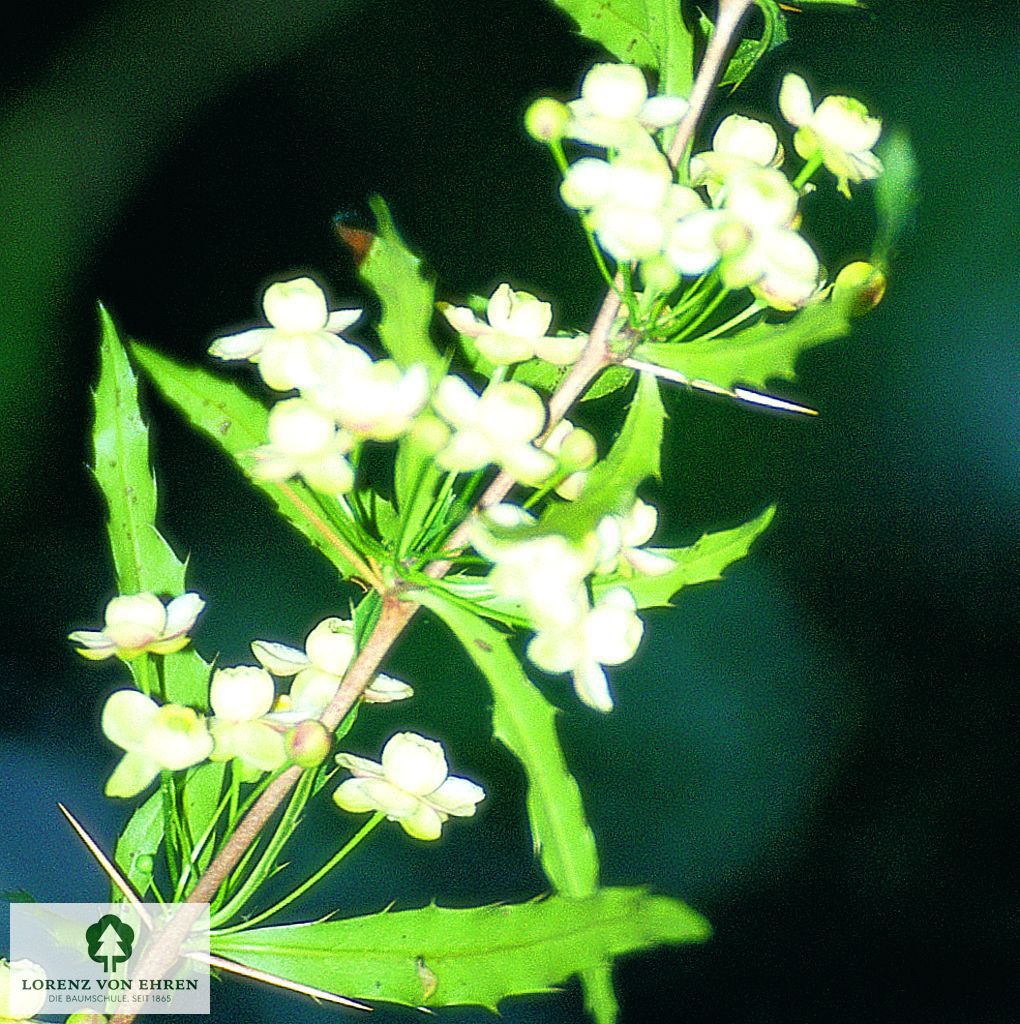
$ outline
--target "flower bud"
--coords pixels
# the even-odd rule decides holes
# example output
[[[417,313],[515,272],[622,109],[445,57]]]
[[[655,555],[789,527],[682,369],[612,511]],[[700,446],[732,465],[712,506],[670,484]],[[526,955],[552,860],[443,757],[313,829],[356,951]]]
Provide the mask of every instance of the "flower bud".
[[[153,856],[149,854],[142,854],[135,859],[134,867],[136,872],[142,875],[151,876],[154,870],[155,864],[155,860]]]
[[[570,120],[569,110],[564,104],[550,97],[543,97],[533,102],[525,113],[524,123],[527,132],[535,141],[547,144],[561,140]]]
[[[670,263],[664,257],[656,256],[641,263],[641,274],[646,287],[651,291],[658,294],[667,294],[673,291],[678,285],[680,281],[680,276]]]
[[[575,428],[566,435],[559,449],[559,460],[561,468],[569,472],[573,472],[590,468],[597,459],[597,448],[593,436],[586,430],[579,428]]]
[[[343,676],[355,654],[355,646],[352,623],[337,617],[330,617],[320,622],[309,634],[306,640],[306,652],[312,665],[321,671],[337,677]]]
[[[313,768],[325,760],[331,749],[332,737],[328,730],[317,720],[307,720],[300,723],[288,732],[285,737],[285,748],[290,761],[302,768]]]
[[[865,261],[855,261],[844,267],[836,277],[833,292],[833,301],[844,308],[850,315],[856,317],[863,316],[877,306],[884,296],[886,288],[886,277],[881,269]]]
[[[309,278],[304,277],[271,284],[263,295],[263,307],[267,320],[276,328],[295,334],[322,330],[327,326],[328,310],[325,295],[316,283]]]

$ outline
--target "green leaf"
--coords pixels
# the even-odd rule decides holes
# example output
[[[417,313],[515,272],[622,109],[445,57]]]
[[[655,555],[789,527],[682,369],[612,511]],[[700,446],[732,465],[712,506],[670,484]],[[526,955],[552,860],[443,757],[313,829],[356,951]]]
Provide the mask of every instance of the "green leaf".
[[[100,351],[100,378],[94,396],[96,418],[93,435],[95,476],[105,498],[109,513],[108,527],[119,592],[123,594],[150,592],[160,595],[178,596],[185,591],[185,567],[156,528],[157,499],[156,484],[150,463],[148,428],[142,418],[138,402],[137,383],[115,325],[106,310],[100,305],[99,310],[102,332]]]
[[[575,501],[555,504],[543,515],[537,527],[543,533],[559,533],[578,542],[592,532],[605,515],[627,512],[634,502],[637,487],[648,477],[658,477],[660,472],[660,453],[665,415],[656,378],[647,372],[639,375],[637,389],[621,431],[605,458],[590,471],[584,489]]]
[[[203,836],[213,820],[219,805],[227,766],[223,763],[207,762],[189,770],[184,782],[182,800],[183,817],[192,846],[196,844]],[[198,861],[198,871],[202,871],[211,857],[214,843],[208,842]]]
[[[141,342],[131,342],[131,353],[165,398],[182,412],[189,422],[244,467],[246,455],[265,441],[268,413],[265,407],[232,382],[218,377],[202,368],[183,366]],[[346,577],[353,573],[352,563],[322,536],[311,517],[328,524],[328,514],[318,496],[302,482],[294,480],[282,485],[249,477],[250,481],[270,498],[282,516],[290,523]]]
[[[759,60],[772,50],[786,42],[789,37],[786,25],[786,17],[776,0],[757,0],[758,6],[763,13],[764,26],[761,38],[740,40],[719,82],[720,87],[731,86],[733,91],[745,80]],[[701,14],[700,23],[707,36],[711,34],[712,24],[705,16]]]
[[[512,379],[550,394],[556,390],[570,367],[561,367],[536,359],[520,364],[513,372]],[[611,366],[601,372],[589,387],[580,400],[584,402],[603,397],[625,387],[633,377],[633,371],[621,366]]]
[[[512,996],[547,992],[578,972],[608,965],[615,957],[660,945],[699,942],[709,938],[710,927],[703,917],[679,901],[640,889],[606,888],[582,899],[558,895],[529,903],[455,909],[430,906],[414,910],[380,913],[352,919],[257,929],[212,937],[211,950],[216,954],[294,981],[354,998],[392,1002],[410,1006],[478,1005],[495,1011],[502,1000]]]
[[[555,4],[575,21],[581,34],[602,46],[621,61],[659,72],[661,92],[677,95],[688,95],[693,81],[693,37],[683,20],[680,3],[675,0],[554,0]]]
[[[143,900],[151,885],[152,861],[140,863],[140,858],[156,858],[164,836],[163,794],[157,790],[132,813],[115,846],[114,861],[123,875]],[[114,887],[115,896],[119,891]]]
[[[201,711],[209,711],[209,686],[212,668],[192,647],[164,656],[164,675],[167,700],[195,708]]]
[[[633,357],[679,372],[692,381],[705,381],[723,388],[732,388],[736,383],[764,389],[770,378],[794,379],[796,360],[802,352],[847,335],[851,329],[847,311],[831,301],[823,301],[802,310],[783,323],[761,322],[727,337],[681,343],[644,343],[637,346]]]
[[[797,0],[798,5],[806,7],[823,6],[846,6],[861,9],[866,8],[866,4],[861,0]]]
[[[424,363],[434,382],[444,373],[444,360],[431,341],[429,330],[434,308],[434,282],[423,270],[420,259],[407,248],[397,231],[387,204],[380,196],[372,196],[368,202],[377,220],[377,233],[359,269],[359,275],[381,301],[382,313],[377,332],[384,349],[402,368]]]
[[[917,181],[918,172],[913,148],[908,134],[903,128],[894,128],[886,134],[877,147],[877,153],[884,165],[884,171],[875,183],[875,200],[878,224],[878,228],[872,262],[884,267],[894,252],[896,243],[911,219],[918,202]]]
[[[686,586],[722,579],[722,570],[746,555],[755,539],[767,529],[775,515],[775,506],[770,506],[757,517],[735,528],[704,535],[692,546],[670,549],[647,549],[652,553],[668,557],[676,563],[675,568],[657,576],[622,576],[616,574],[593,578],[595,595],[612,588],[622,586],[630,591],[640,608],[668,607],[677,591]]]
[[[417,591],[413,599],[430,609],[449,627],[488,682],[493,698],[493,733],[521,763],[527,779],[526,802],[535,848],[547,877],[557,890],[572,896],[587,896],[594,892],[598,883],[598,859],[594,836],[587,822],[580,791],[568,768],[558,738],[555,722],[556,710],[526,676],[505,635],[467,609],[449,602],[435,591]]]

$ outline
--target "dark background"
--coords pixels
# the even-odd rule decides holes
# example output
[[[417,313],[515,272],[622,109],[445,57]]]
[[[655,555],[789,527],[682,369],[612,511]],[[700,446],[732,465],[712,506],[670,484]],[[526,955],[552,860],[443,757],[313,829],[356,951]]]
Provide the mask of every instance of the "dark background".
[[[677,612],[652,614],[643,655],[614,675],[619,709],[602,719],[557,688],[564,739],[579,769],[610,883],[650,883],[703,909],[717,929],[708,946],[631,958],[616,968],[624,1021],[753,1024],[920,1021],[968,1024],[1015,1021],[1017,921],[1004,823],[1015,815],[1013,733],[1006,720],[1016,679],[1018,438],[1016,175],[1017,16],[1013,4],[875,2],[869,14],[828,9],[791,16],[792,42],[760,67],[734,104],[775,121],[774,95],[783,68],[804,70],[819,92],[849,92],[912,133],[922,171],[922,204],[882,305],[848,340],[804,357],[799,382],[779,389],[822,410],[816,421],[769,416],[682,392],[668,395],[672,436],[662,506],[665,542],[684,542],[779,503],[776,526],[725,582],[682,593]],[[25,6],[0,41],[0,298],[2,491],[4,508],[0,888],[24,887],[42,900],[103,898],[104,882],[53,806],[63,799],[108,847],[127,811],[102,799],[99,787],[115,756],[97,732],[98,708],[119,672],[79,662],[61,640],[69,629],[96,624],[113,585],[98,496],[84,467],[96,338],[94,300],[102,298],[129,332],[196,361],[215,332],[256,316],[255,298],[267,277],[311,270],[342,300],[358,300],[349,261],[331,233],[331,216],[381,192],[452,298],[508,279],[555,299],[560,324],[585,327],[600,293],[579,232],[558,205],[548,159],[519,129],[526,102],[545,91],[568,97],[597,53],[572,36],[565,18],[534,0],[444,3],[194,1]],[[491,795],[477,821],[452,826],[441,845],[412,845],[390,828],[303,909],[376,910],[393,898],[402,906],[530,897],[544,886],[531,862],[516,768],[488,741],[484,689],[433,626],[421,621],[391,663],[418,688],[415,705],[368,715],[357,749],[370,755],[396,726],[413,726],[450,744],[454,770],[484,781]],[[330,577],[220,459],[151,401],[167,532],[192,561],[192,586],[210,599],[199,646],[239,662],[253,636],[293,643],[339,603]],[[869,206],[817,195],[813,238],[830,264],[867,252]],[[329,1020],[334,1012],[234,984],[216,990],[215,1020]],[[507,1004],[510,1021],[580,1020],[579,995]],[[348,827],[325,807],[296,859],[310,863]],[[595,422],[612,423],[612,401],[591,408]],[[379,1010],[373,1020],[412,1019],[412,1012]]]

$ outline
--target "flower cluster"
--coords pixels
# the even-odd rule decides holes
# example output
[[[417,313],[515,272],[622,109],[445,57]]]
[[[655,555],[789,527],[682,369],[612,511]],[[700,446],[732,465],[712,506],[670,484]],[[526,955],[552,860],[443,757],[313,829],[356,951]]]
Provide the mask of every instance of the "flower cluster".
[[[672,561],[641,548],[654,534],[657,523],[656,509],[638,499],[625,515],[604,517],[594,532],[578,545],[555,533],[533,535],[537,523],[526,511],[509,504],[495,506],[473,527],[472,545],[494,565],[487,580],[491,593],[517,607],[536,630],[526,649],[529,660],[539,668],[553,674],[571,673],[578,697],[592,707],[606,712],[614,705],[604,667],[621,664],[634,657],[644,630],[634,598],[625,586],[606,586],[593,601],[589,595],[589,578],[597,576],[623,580],[632,574],[654,575],[670,570]]]
[[[346,493],[353,486],[354,474],[347,456],[360,440],[392,441],[407,430],[428,401],[429,383],[425,368],[416,364],[403,372],[392,360],[374,360],[362,349],[341,335],[361,317],[358,309],[330,311],[323,290],[308,277],[272,284],[263,296],[263,309],[269,325],[216,339],[209,351],[224,360],[247,359],[255,363],[264,382],[274,391],[299,393],[276,404],[269,414],[268,443],[255,451],[253,472],[262,479],[283,480],[299,475],[315,489],[333,494]]]
[[[691,158],[689,183],[677,182],[673,169],[655,140],[659,132],[680,122],[688,108],[682,97],[649,96],[643,73],[630,65],[600,64],[591,69],[582,82],[580,98],[562,107],[557,117],[553,100],[539,100],[529,113],[528,124],[535,138],[558,145],[562,137],[605,149],[606,157],[583,156],[568,167],[560,190],[565,203],[580,212],[602,248],[620,262],[640,262],[648,278],[670,272],[695,277],[717,268],[725,289],[750,288],[758,300],[782,311],[804,306],[820,294],[821,266],[812,248],[799,232],[799,190],[806,181],[791,183],[781,170],[785,152],[772,126],[741,115],[729,115],[717,128],[710,149]],[[836,176],[840,190],[849,195],[847,182],[875,178],[883,168],[872,151],[882,126],[858,101],[839,96],[826,97],[816,109],[804,80],[787,74],[780,92],[780,108],[785,118],[797,128],[793,146],[811,171],[821,163]]]
[[[125,753],[106,784],[106,795],[129,798],[145,790],[162,771],[181,771],[206,761],[233,762],[242,779],[253,781],[266,772],[274,772],[290,761],[310,767],[324,759],[330,748],[314,725],[336,693],[355,652],[353,623],[330,616],[308,634],[304,652],[269,641],[253,641],[252,650],[261,665],[217,668],[212,674],[209,693],[210,716],[175,702],[162,703],[135,689],[116,690],[106,701],[101,720],[102,733]],[[205,602],[196,594],[186,594],[165,605],[151,593],[113,598],[107,606],[105,628],[101,631],[77,631],[69,635],[83,656],[92,660],[116,655],[128,661],[144,653],[167,654],[180,649]],[[410,685],[380,674],[364,693],[367,702],[387,703],[413,696]],[[273,676],[295,677],[289,693],[277,696]]]

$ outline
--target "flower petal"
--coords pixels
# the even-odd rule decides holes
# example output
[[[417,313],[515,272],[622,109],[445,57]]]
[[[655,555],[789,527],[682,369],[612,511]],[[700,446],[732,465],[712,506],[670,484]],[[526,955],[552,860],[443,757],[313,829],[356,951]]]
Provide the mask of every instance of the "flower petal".
[[[798,127],[806,123],[812,118],[814,110],[810,91],[804,79],[796,74],[788,73],[782,80],[779,96],[779,107],[783,116],[791,125]]]
[[[476,810],[476,806],[486,795],[484,789],[466,778],[449,776],[436,791],[428,795],[427,799],[429,804],[444,814],[462,817],[473,816]]]
[[[255,657],[268,671],[277,676],[284,677],[293,675],[310,665],[308,657],[304,652],[280,643],[257,640],[252,642],[251,649]]]
[[[144,738],[159,708],[152,699],[134,689],[125,689],[114,692],[107,700],[101,716],[101,727],[104,735],[119,747],[129,751],[139,751],[144,743]]]
[[[396,734],[388,740],[382,751],[381,762],[386,779],[407,793],[421,795],[435,792],[447,777],[448,767],[442,744],[408,731]]]

